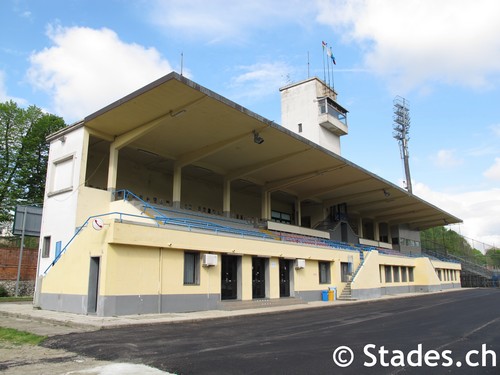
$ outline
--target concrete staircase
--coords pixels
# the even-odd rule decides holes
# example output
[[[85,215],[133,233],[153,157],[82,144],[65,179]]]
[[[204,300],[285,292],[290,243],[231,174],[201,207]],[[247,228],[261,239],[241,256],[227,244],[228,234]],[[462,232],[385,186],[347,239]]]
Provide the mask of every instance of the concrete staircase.
[[[353,298],[352,297],[351,285],[352,281],[348,281],[342,292],[338,298],[338,300],[347,301],[353,301],[357,299]]]
[[[339,300],[348,301],[352,301],[356,300],[356,299],[352,297],[352,293],[351,286],[352,282],[356,276],[360,269],[364,263],[364,259],[365,260],[363,251],[360,251],[360,262],[356,270],[353,272],[351,280],[348,281],[345,286],[340,295],[337,299]]]

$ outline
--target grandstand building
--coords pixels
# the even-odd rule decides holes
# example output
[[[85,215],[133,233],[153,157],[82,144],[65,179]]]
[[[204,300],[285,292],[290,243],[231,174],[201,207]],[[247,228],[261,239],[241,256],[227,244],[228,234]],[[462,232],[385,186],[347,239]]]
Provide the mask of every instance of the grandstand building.
[[[50,151],[44,207],[35,304],[43,309],[105,316],[218,309],[247,301],[274,301],[303,302],[321,300],[328,288],[335,289],[338,298],[355,299],[371,298],[389,294],[432,291],[460,287],[460,264],[432,259],[421,254],[419,230],[461,221],[457,218],[341,157],[340,138],[348,133],[347,110],[338,103],[336,92],[316,77],[282,88],[282,125],[272,122],[176,73],[171,73],[158,80],[50,136]]]

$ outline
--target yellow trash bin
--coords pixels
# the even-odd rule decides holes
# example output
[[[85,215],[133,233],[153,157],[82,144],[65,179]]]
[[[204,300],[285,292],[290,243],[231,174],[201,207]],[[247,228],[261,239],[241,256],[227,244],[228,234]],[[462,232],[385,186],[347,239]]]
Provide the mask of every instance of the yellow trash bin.
[[[329,289],[328,292],[328,301],[334,301],[334,291],[331,289]]]

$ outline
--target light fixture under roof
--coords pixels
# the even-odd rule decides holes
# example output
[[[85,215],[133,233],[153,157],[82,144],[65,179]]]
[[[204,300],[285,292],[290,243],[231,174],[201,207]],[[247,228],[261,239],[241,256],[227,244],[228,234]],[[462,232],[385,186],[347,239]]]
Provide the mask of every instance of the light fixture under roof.
[[[262,144],[264,141],[264,139],[260,136],[258,132],[254,130],[253,132],[254,138],[254,142],[257,144]]]

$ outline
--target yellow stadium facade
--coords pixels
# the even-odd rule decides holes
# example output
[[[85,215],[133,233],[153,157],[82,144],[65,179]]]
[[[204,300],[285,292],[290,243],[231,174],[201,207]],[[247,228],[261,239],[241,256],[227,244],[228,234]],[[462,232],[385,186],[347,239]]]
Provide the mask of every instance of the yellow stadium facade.
[[[347,134],[347,110],[337,103],[337,93],[318,78],[313,78],[282,88],[282,124],[278,125],[174,72],[158,80],[51,136],[35,302],[41,309],[107,316],[220,309],[224,304],[248,301],[279,301],[304,302],[325,300],[325,290],[334,290],[334,298],[355,299],[375,298],[388,294],[428,292],[460,287],[460,264],[427,257],[421,254],[419,230],[461,220],[341,157],[340,137]]]

